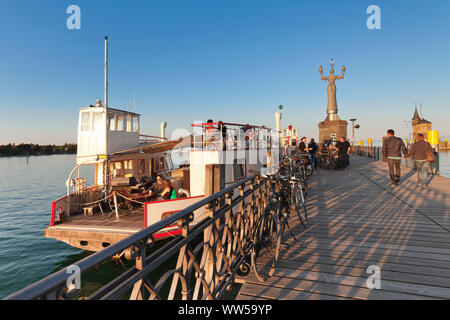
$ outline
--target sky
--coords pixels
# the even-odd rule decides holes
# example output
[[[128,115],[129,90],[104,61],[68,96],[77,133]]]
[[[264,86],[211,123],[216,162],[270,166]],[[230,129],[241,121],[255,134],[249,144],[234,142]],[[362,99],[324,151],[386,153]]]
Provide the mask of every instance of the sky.
[[[450,137],[450,0],[423,1],[381,0],[366,1],[212,0],[181,1],[41,0],[0,0],[0,144],[16,143],[60,144],[77,141],[78,108],[85,107],[104,97],[104,37],[109,36],[109,107],[133,110],[133,92],[136,98],[135,111],[141,114],[141,134],[159,135],[160,121],[168,121],[168,134],[179,128],[188,129],[193,121],[212,119],[227,122],[257,124],[275,127],[274,113],[283,105],[283,126],[293,125],[298,128],[301,136],[318,137],[318,123],[326,118],[327,83],[320,80],[319,67],[323,65],[325,76],[329,73],[329,59],[334,58],[336,74],[345,65],[345,79],[336,82],[339,116],[343,119],[357,118],[361,128],[356,130],[355,139],[381,139],[387,129],[394,128],[399,136],[407,137],[411,129],[404,123],[413,117],[415,103],[423,103],[423,117],[433,122],[433,130],[440,130],[440,137]],[[68,30],[66,22],[71,15],[65,12],[70,5],[78,5],[81,10],[81,29]],[[369,5],[379,5],[381,12],[381,29],[369,30],[366,21],[371,15],[366,12]]]

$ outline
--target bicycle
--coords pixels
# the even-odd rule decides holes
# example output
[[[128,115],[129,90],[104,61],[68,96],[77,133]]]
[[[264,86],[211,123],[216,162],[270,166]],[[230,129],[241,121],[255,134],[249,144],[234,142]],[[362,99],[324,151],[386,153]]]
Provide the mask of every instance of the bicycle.
[[[299,180],[294,176],[289,177],[287,176],[262,175],[270,180],[270,194],[267,206],[264,211],[256,232],[254,245],[251,256],[252,267],[256,277],[259,281],[263,282],[275,272],[276,266],[282,246],[287,249],[287,245],[282,244],[282,238],[287,227],[294,239],[298,242],[289,225],[288,219],[291,212],[296,211],[302,226],[306,228],[307,212],[305,203],[301,188],[298,187]]]
[[[270,198],[268,204],[262,214],[261,219],[258,219],[258,225],[254,234],[253,235],[253,247],[251,251],[251,262],[252,268],[256,277],[260,282],[264,282],[274,274],[281,247],[281,235],[280,222],[277,213],[272,208],[274,199]]]

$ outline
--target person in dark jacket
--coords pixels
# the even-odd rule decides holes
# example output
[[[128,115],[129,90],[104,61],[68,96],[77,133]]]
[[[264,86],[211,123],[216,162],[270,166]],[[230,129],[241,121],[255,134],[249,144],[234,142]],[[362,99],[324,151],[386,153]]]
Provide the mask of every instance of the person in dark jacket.
[[[318,147],[313,138],[311,138],[310,142],[308,145],[309,155],[310,153],[311,160],[314,166],[314,168],[317,168],[317,161],[316,156],[318,149]]]
[[[401,175],[401,170],[400,168],[402,151],[405,156],[409,153],[408,152],[404,143],[402,139],[395,137],[395,132],[391,128],[387,133],[388,138],[383,142],[382,152],[384,157],[386,157],[388,162],[389,170],[391,181],[394,186],[399,184]]]
[[[412,157],[415,162],[415,166],[417,170],[418,181],[417,185],[425,189],[427,188],[427,180],[428,176],[429,162],[427,162],[427,152],[433,152],[432,145],[431,147],[430,143],[425,141],[424,135],[419,133],[418,136],[418,141],[413,144],[409,153],[405,157],[405,159]]]
[[[351,147],[350,142],[346,141],[345,137],[341,137],[339,141],[337,142],[335,147],[338,151],[338,170],[342,170],[346,169],[349,164],[349,155]]]
[[[301,143],[300,141],[298,149],[300,153],[304,153],[308,151],[307,146],[306,148],[306,143],[307,139],[308,138],[305,137],[301,138]]]

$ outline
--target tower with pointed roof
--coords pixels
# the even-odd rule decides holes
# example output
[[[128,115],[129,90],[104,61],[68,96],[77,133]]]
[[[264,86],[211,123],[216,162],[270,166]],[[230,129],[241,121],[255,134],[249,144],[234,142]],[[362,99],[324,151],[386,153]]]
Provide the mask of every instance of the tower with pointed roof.
[[[421,133],[425,136],[426,140],[428,135],[428,131],[432,131],[432,123],[429,121],[423,118],[421,118],[419,114],[417,108],[417,104],[415,107],[415,111],[412,120],[413,134],[413,138],[416,142],[418,139],[418,134]]]

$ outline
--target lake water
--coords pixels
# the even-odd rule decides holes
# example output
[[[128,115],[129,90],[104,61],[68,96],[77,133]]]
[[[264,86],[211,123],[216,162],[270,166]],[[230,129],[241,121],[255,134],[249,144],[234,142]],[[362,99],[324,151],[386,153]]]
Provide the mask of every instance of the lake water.
[[[440,170],[440,175],[443,176],[450,178],[450,152],[448,151],[446,152],[440,152],[439,157],[439,158],[440,166],[439,164]]]
[[[28,163],[25,157],[0,158],[0,299],[21,289],[41,279],[57,270],[84,257],[88,254],[56,240],[44,238],[43,231],[50,223],[51,202],[60,197],[66,193],[65,180],[74,166],[75,160],[75,155],[53,155],[49,156],[30,157]],[[445,176],[450,178],[450,153],[440,153],[441,175]]]
[[[30,157],[27,163],[26,157],[10,157],[0,158],[0,299],[48,275],[57,268],[60,263],[72,255],[82,252],[56,240],[44,238],[43,231],[49,225],[52,202],[66,193],[65,182],[69,173],[73,169],[75,161],[75,155],[53,155],[49,156]]]

